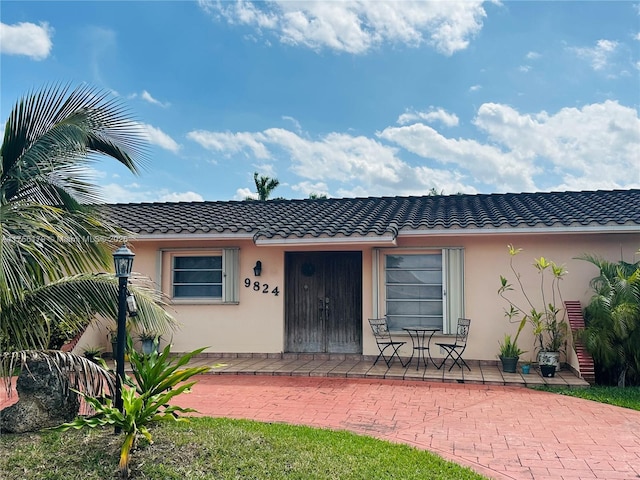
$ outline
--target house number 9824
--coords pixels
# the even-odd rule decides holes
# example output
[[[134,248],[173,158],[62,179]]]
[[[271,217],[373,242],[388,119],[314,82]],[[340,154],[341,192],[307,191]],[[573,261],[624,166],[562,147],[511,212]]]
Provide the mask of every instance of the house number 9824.
[[[272,293],[275,297],[279,295],[279,289],[277,286],[270,291],[270,286],[266,283],[261,283],[257,281],[252,282],[250,278],[244,278],[244,286],[247,288],[252,288],[253,291],[260,292],[264,294]]]

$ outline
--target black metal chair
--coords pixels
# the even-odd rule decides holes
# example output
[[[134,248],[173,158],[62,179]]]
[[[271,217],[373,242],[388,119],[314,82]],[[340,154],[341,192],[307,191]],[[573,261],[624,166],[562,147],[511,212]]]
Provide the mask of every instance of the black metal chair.
[[[407,342],[403,341],[395,341],[393,340],[389,331],[386,318],[379,318],[375,319],[368,319],[380,352],[374,363],[374,366],[381,357],[384,359],[388,367],[390,367],[394,356],[399,360],[401,365],[405,368],[405,365],[399,355],[398,350]],[[384,355],[388,348],[391,353],[389,356]]]
[[[453,362],[449,369],[450,372],[454,365],[458,365],[461,369],[465,365],[470,372],[471,370],[467,363],[463,360],[462,355],[466,348],[471,319],[459,318],[457,324],[455,343],[437,343],[435,344],[445,350],[446,354],[438,369],[442,368],[447,360],[447,359],[451,358]]]

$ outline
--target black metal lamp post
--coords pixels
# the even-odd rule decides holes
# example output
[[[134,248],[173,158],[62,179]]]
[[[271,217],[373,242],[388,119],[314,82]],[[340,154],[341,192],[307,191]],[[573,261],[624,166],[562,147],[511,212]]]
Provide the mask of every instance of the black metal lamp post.
[[[118,308],[117,331],[116,347],[115,351],[116,371],[117,376],[116,380],[115,403],[116,408],[123,412],[122,387],[124,380],[124,360],[126,337],[127,292],[127,283],[132,270],[133,259],[135,254],[128,249],[125,244],[113,253],[115,273],[119,280],[118,289]],[[116,433],[120,433],[120,429],[116,428]]]

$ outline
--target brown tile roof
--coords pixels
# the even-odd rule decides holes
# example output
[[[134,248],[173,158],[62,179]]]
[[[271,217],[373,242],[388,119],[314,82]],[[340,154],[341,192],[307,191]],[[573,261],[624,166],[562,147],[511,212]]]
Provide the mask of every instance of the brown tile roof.
[[[202,234],[238,235],[252,237],[257,240],[331,237],[394,236],[419,232],[444,233],[454,230],[536,229],[540,228],[565,230],[610,227],[625,227],[640,232],[640,190],[461,195],[410,197],[347,198],[341,199],[201,202],[112,204],[103,207],[109,217],[128,230],[145,237],[152,236]]]

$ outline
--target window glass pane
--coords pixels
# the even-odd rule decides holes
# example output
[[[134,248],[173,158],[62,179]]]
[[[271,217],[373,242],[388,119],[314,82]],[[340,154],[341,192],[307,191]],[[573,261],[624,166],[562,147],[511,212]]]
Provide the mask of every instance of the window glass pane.
[[[204,270],[200,271],[196,270],[197,271],[174,271],[174,284],[185,283],[214,283],[219,282],[220,272],[208,271]]]
[[[390,270],[387,273],[387,283],[416,284],[442,284],[442,270],[432,271],[427,270],[423,271],[412,271]]]
[[[425,254],[421,255],[386,255],[386,265],[387,269],[393,269],[397,268],[404,269],[413,269],[430,268],[441,269],[442,259],[442,254]]]
[[[442,287],[439,285],[432,286],[422,285],[387,285],[387,300],[408,299],[440,299],[442,295]]]
[[[222,294],[222,285],[174,285],[174,297],[185,298],[196,298],[200,297],[211,298],[220,298]]]
[[[401,331],[403,327],[416,326],[430,327],[435,328],[442,329],[443,321],[443,317],[422,317],[400,316],[394,316],[390,315],[387,317],[389,329],[392,331]]]
[[[403,326],[421,326],[442,328],[444,307],[442,295],[442,285],[443,279],[441,254],[424,254],[412,255],[386,255],[386,313],[388,317],[390,328],[397,330],[401,330]]]
[[[193,257],[174,257],[174,269],[196,269],[200,270],[205,269],[222,269],[222,256],[195,256]]]
[[[222,298],[222,255],[218,256],[186,256],[174,257],[173,286],[173,296],[177,298]]]
[[[443,311],[443,305],[442,301],[387,301],[387,315],[405,315],[428,316],[437,315],[442,317]]]

